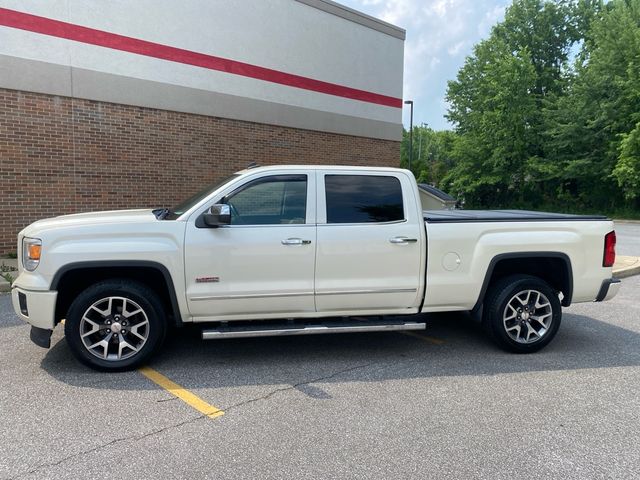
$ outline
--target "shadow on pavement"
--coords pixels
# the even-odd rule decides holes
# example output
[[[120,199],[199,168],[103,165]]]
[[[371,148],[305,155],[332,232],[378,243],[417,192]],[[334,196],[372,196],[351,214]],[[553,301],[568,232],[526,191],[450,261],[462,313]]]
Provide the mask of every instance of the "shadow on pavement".
[[[455,376],[479,376],[515,373],[603,368],[640,365],[640,334],[585,316],[565,313],[562,326],[555,340],[542,351],[535,354],[519,355],[502,352],[485,338],[479,326],[468,314],[448,314],[426,315],[427,331],[417,333],[446,341],[442,346],[399,333],[346,334],[201,341],[199,327],[190,327],[177,331],[149,365],[187,388],[216,388],[282,384],[293,385],[311,397],[322,400],[324,393],[308,384],[315,382],[379,382],[387,380]],[[119,375],[94,372],[75,361],[64,340],[60,339],[43,358],[41,367],[58,381],[78,386],[127,390],[158,388],[141,377],[139,382],[119,382]]]

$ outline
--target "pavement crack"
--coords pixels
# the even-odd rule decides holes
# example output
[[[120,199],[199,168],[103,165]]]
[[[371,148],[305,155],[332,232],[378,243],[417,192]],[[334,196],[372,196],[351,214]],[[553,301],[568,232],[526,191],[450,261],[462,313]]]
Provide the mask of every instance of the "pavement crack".
[[[352,371],[369,367],[374,363],[366,363],[368,364],[359,365],[339,370],[328,375],[316,378],[284,387],[275,389],[261,396],[249,399],[224,408],[223,410],[227,412],[246,405],[252,403],[264,400],[267,400],[278,393],[293,390],[301,386],[307,385],[320,382],[334,378],[338,376]]]
[[[10,478],[13,480],[21,478],[38,472],[44,469],[58,466],[68,461],[80,456],[93,453],[116,444],[131,440],[135,441],[139,441],[154,435],[162,433],[172,429],[180,427],[208,417],[205,415],[199,415],[193,418],[152,431],[142,435],[131,435],[115,439],[92,448],[78,452],[63,458],[55,462],[50,462],[41,464],[27,471]]]
[[[162,403],[172,401],[177,401],[178,399],[177,397],[173,396],[172,397],[160,399],[156,400],[157,403]]]

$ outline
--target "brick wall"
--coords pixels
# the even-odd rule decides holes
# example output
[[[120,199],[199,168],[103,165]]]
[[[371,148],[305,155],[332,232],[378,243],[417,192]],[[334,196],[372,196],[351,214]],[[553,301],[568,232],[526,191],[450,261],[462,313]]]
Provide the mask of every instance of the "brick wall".
[[[0,254],[16,250],[16,232],[35,220],[67,213],[124,208],[165,206],[175,204],[217,178],[228,175],[255,161],[260,164],[331,164],[397,166],[399,162],[399,142],[348,136],[130,106],[0,89]]]

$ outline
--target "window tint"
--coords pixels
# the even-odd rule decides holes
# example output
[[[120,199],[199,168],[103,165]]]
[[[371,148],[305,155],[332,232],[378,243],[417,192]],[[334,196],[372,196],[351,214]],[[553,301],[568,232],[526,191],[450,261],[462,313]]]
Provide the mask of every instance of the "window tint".
[[[306,212],[307,182],[306,175],[278,175],[280,176],[265,177],[249,183],[227,197],[224,202],[231,206],[231,225],[297,224],[305,224]]]
[[[397,178],[385,176],[343,175],[325,175],[325,182],[327,213],[327,223],[367,223],[396,221],[404,219],[401,184]]]

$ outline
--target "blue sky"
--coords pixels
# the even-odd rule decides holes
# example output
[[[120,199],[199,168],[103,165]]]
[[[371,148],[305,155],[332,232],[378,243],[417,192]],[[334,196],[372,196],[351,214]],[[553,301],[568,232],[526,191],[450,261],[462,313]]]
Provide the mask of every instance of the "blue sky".
[[[340,3],[406,29],[407,35],[405,46],[404,71],[404,99],[414,99],[414,125],[425,123],[437,130],[450,127],[444,116],[447,109],[445,95],[448,80],[454,79],[466,56],[471,53],[473,45],[488,35],[492,26],[503,19],[505,8],[512,2],[508,0],[338,0]],[[408,108],[404,109],[403,122],[408,129],[409,115]]]

